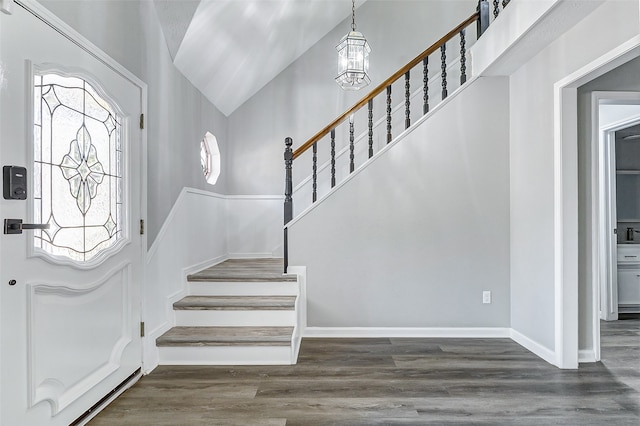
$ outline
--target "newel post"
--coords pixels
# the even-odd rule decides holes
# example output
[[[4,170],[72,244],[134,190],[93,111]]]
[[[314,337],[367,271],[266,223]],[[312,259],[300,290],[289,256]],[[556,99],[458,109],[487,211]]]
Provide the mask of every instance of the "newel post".
[[[477,26],[477,38],[480,38],[484,32],[488,29],[490,17],[490,6],[487,0],[479,0],[477,8],[478,15]]]
[[[285,161],[285,188],[284,211],[284,273],[287,273],[288,265],[288,229],[286,226],[288,222],[292,220],[293,216],[293,201],[292,197],[293,191],[292,173],[293,155],[292,146],[293,142],[292,138],[288,137],[285,140],[284,163]]]

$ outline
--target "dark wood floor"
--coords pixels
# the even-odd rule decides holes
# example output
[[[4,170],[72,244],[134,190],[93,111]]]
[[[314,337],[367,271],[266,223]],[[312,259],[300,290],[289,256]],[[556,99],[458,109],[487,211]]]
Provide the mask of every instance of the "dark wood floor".
[[[404,424],[417,425],[446,424],[511,425],[640,425],[640,319],[603,323],[602,340],[602,363],[582,364],[578,370],[558,370],[508,339],[303,339],[298,365],[262,367],[159,367],[140,381],[90,422],[90,426],[109,425],[346,425]]]

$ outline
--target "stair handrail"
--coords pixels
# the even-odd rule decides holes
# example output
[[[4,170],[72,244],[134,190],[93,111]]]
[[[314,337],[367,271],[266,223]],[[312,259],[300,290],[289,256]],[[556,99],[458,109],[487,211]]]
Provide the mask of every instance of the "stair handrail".
[[[371,106],[374,98],[387,89],[390,103],[390,86],[403,76],[409,79],[409,72],[420,63],[429,59],[427,58],[441,48],[444,62],[444,45],[458,34],[462,37],[462,54],[464,50],[464,33],[467,27],[475,22],[477,23],[477,39],[488,29],[490,21],[490,9],[488,0],[478,0],[477,10],[470,16],[377,86],[349,109],[335,119],[294,151],[292,147],[293,141],[289,136],[285,140],[285,150],[284,154],[285,166],[284,235],[284,272],[287,273],[288,265],[288,230],[287,223],[293,219],[293,198],[292,167],[293,161],[313,146],[314,164],[314,184],[313,201],[316,202],[316,156],[317,142],[331,132],[332,138],[332,154],[333,156],[334,129],[366,105],[369,105],[369,123],[371,127]],[[350,172],[354,172],[353,159],[353,124],[350,120],[351,160]],[[497,18],[500,12],[499,1],[493,0],[493,18]],[[461,85],[466,81],[464,59],[464,53],[461,59],[462,72],[461,77]],[[447,97],[446,83],[443,83],[443,99]],[[501,0],[503,9],[509,4],[510,0]],[[407,112],[406,126],[410,126],[409,112]],[[409,85],[407,81],[407,110],[408,110]],[[425,114],[428,110],[428,104],[425,100]],[[332,188],[335,184],[335,176],[332,176]],[[443,81],[446,75],[443,62]],[[389,130],[387,142],[390,142],[391,135]],[[370,144],[369,157],[372,157],[372,149]],[[390,114],[390,104],[388,103],[388,114]]]
[[[477,11],[469,17],[405,65],[380,84],[349,109],[326,126],[293,152],[293,158],[294,160],[301,155],[331,131],[343,122],[350,116],[366,105],[371,100],[384,91],[389,85],[394,83],[421,62],[428,56],[437,51],[442,45],[456,36],[464,29],[473,23],[479,20],[479,12]]]

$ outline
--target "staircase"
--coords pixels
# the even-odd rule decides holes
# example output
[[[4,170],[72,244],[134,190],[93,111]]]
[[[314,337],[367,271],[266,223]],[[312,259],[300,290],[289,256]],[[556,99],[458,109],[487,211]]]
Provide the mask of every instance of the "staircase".
[[[296,336],[299,289],[297,275],[282,275],[283,259],[231,259],[187,277],[189,295],[173,304],[176,325],[156,340],[161,365],[254,365],[295,364],[300,341]]]

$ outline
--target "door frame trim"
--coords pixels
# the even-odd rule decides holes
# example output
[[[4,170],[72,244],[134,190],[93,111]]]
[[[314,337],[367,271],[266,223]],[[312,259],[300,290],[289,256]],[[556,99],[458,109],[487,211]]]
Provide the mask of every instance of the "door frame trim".
[[[578,295],[578,208],[577,202],[578,186],[578,157],[577,153],[578,141],[578,116],[577,109],[578,101],[577,88],[640,55],[640,35],[636,35],[572,73],[554,83],[554,245],[555,341],[554,348],[556,360],[554,364],[559,367],[574,369],[578,368],[579,351],[579,308],[586,309],[593,315],[600,315],[593,311],[593,306],[579,306]]]

